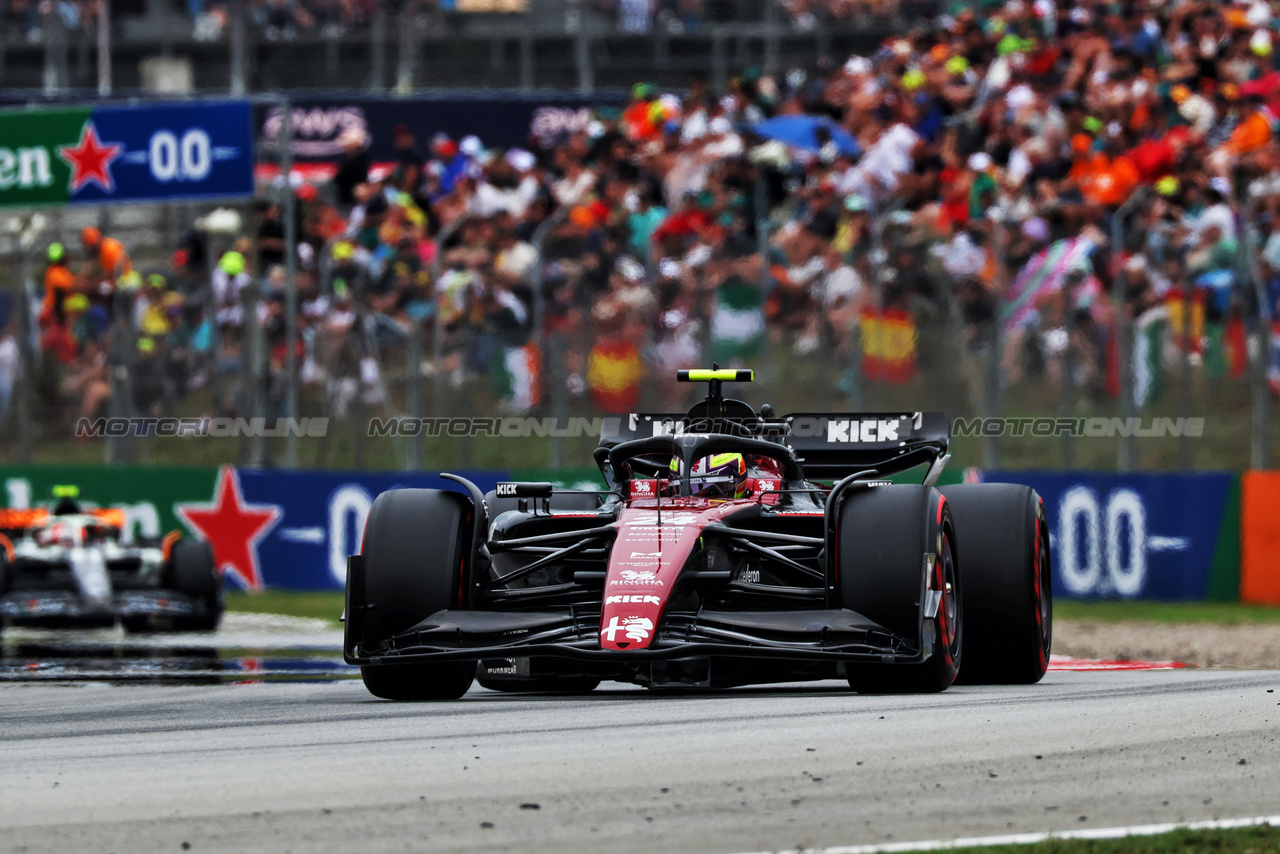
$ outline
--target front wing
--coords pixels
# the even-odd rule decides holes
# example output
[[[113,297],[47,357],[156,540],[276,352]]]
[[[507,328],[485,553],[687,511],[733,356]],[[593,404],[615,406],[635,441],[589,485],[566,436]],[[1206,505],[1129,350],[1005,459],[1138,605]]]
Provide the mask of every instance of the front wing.
[[[100,602],[85,599],[75,591],[22,591],[0,598],[0,619],[9,619],[16,622],[103,623],[121,619],[151,617],[200,617],[209,614],[207,607],[196,600],[175,591],[159,590],[133,590],[113,593],[108,600]]]
[[[923,662],[932,650],[922,649],[853,611],[846,609],[771,611],[700,611],[696,614],[668,614],[657,629],[656,636],[647,649],[602,650],[599,640],[600,612],[583,609],[508,612],[452,609],[440,611],[386,642],[385,647],[374,651],[360,649],[361,615],[359,603],[348,603],[343,658],[353,665],[527,657],[545,657],[597,662],[633,662],[707,657],[760,658],[814,661],[910,664]]]

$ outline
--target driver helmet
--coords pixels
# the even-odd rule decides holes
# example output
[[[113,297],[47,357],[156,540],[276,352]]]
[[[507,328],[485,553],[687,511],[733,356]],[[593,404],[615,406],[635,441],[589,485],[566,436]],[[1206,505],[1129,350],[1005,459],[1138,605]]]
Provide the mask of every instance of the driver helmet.
[[[721,453],[700,458],[695,461],[690,476],[690,494],[697,496],[746,498],[747,465],[744,456],[740,453]],[[673,458],[670,465],[674,478],[681,474],[682,464],[679,458]]]
[[[78,501],[79,495],[79,487],[74,485],[55,485],[52,490],[53,497],[56,501],[53,510],[53,515],[57,516],[78,514],[82,511]]]

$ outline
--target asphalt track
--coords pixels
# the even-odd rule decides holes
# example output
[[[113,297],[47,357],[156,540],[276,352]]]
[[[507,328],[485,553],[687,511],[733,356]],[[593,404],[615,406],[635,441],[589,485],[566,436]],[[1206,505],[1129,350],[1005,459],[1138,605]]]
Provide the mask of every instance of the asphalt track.
[[[476,688],[459,702],[427,706],[374,701],[357,680],[146,686],[102,682],[0,685],[0,851],[193,852],[262,850],[276,852],[486,851],[725,852],[775,850],[1275,814],[1280,802],[1280,672],[1187,671],[1051,672],[1039,686],[962,688],[926,697],[859,696],[835,683],[710,693],[652,694],[640,689],[602,689],[583,697],[496,694]]]

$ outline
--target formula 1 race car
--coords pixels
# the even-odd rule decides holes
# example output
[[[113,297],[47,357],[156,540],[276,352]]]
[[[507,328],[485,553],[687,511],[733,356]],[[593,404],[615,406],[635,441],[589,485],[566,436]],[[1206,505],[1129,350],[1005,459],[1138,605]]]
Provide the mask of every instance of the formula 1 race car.
[[[0,509],[0,624],[35,626],[112,626],[118,619],[127,631],[212,631],[218,626],[223,610],[221,583],[209,544],[173,532],[162,538],[143,538],[134,543],[122,540],[126,517],[121,510],[82,507],[75,486],[60,486],[55,488],[53,506],[27,509]]]
[[[939,413],[776,415],[721,396],[722,382],[750,381],[752,371],[680,370],[678,380],[710,382],[710,394],[685,416],[631,415],[593,453],[608,487],[598,492],[557,490],[549,483],[501,483],[488,496],[459,475],[442,474],[464,490],[397,489],[382,493],[370,509],[361,554],[348,558],[344,654],[374,696],[397,700],[457,699],[474,682],[501,691],[589,691],[605,679],[654,687],[719,686],[840,678],[860,692],[938,692],[954,683],[1035,683],[1045,674],[1051,643],[1052,598],[1048,534],[1043,503],[1029,487],[1007,484],[934,486],[948,458],[949,422]],[[894,485],[885,477],[924,467],[923,483]]]

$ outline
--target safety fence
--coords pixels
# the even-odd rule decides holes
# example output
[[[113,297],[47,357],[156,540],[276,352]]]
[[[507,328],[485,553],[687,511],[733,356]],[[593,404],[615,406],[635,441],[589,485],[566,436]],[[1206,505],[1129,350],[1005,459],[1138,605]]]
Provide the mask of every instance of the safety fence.
[[[1050,524],[1055,596],[1063,598],[1238,601],[1280,605],[1272,557],[1276,549],[1275,515],[1280,503],[1280,472],[1109,475],[1089,472],[990,472],[946,470],[941,481],[1019,482],[1034,487],[1044,500]],[[176,528],[210,540],[220,568],[234,585],[249,589],[336,589],[344,584],[347,555],[358,549],[367,513],[379,492],[396,487],[456,488],[451,482],[426,474],[151,467],[120,470],[86,466],[37,466],[6,469],[3,485],[7,506],[19,508],[40,504],[56,484],[76,483],[85,499],[123,511],[128,535],[157,535]],[[572,488],[601,488],[599,473],[589,468],[525,469],[459,471],[486,491],[505,480],[548,480]]]
[[[672,382],[677,368],[715,363],[756,368],[758,382],[735,393],[778,410],[942,410],[957,421],[956,454],[966,465],[1136,470],[1266,466],[1279,450],[1274,406],[1280,386],[1280,340],[1274,316],[1278,276],[1267,257],[1278,244],[1265,213],[1280,196],[1256,196],[1230,209],[1241,233],[1207,247],[1181,245],[1161,224],[1122,208],[1109,229],[1053,239],[1046,226],[996,220],[946,241],[927,236],[918,218],[900,211],[852,212],[835,225],[831,251],[784,208],[754,203],[767,192],[763,179],[729,203],[710,202],[726,224],[726,239],[666,255],[660,242],[688,245],[678,222],[653,245],[598,247],[589,243],[599,212],[561,206],[519,233],[503,217],[455,216],[428,238],[412,221],[419,209],[392,204],[371,241],[312,233],[298,268],[295,331],[290,337],[285,292],[287,252],[253,242],[265,216],[278,223],[293,194],[274,189],[260,203],[193,217],[177,241],[180,260],[162,266],[166,290],[117,291],[112,322],[80,358],[60,361],[56,341],[43,340],[35,263],[25,261],[26,287],[9,294],[13,330],[30,317],[24,337],[33,347],[0,410],[0,433],[12,438],[16,459],[68,443],[81,416],[328,417],[329,435],[298,450],[296,438],[247,437],[199,460],[257,465],[351,466],[413,470],[450,465],[511,465],[530,453],[551,467],[586,458],[590,442],[555,436],[532,450],[475,447],[473,439],[423,436],[388,442],[369,437],[370,418],[505,415],[555,417],[685,409],[696,390]],[[114,463],[169,460],[164,439],[131,433],[80,449]],[[245,269],[229,275],[218,262],[236,248],[246,257]],[[1077,419],[1065,429],[1047,419]]]
[[[384,414],[430,415],[529,414],[557,417],[686,409],[696,391],[671,382],[677,368],[712,363],[757,368],[756,386],[736,390],[755,405],[767,401],[778,410],[941,409],[957,421],[956,451],[964,462],[989,468],[1062,466],[1118,470],[1266,466],[1280,448],[1273,411],[1280,388],[1280,335],[1274,317],[1279,280],[1269,257],[1279,246],[1266,213],[1280,195],[1259,193],[1224,209],[1235,231],[1162,222],[1160,199],[1141,191],[1099,228],[993,216],[943,238],[930,233],[926,215],[893,209],[851,210],[819,232],[796,216],[794,198],[770,196],[777,173],[725,170],[711,174],[724,183],[687,215],[694,225],[667,214],[658,230],[631,245],[617,245],[643,231],[643,208],[627,227],[615,227],[611,212],[561,206],[521,238],[495,217],[458,216],[436,235],[430,261],[409,265],[428,287],[390,285],[398,305],[385,314],[369,309],[366,386],[382,366],[393,388],[365,390]],[[540,455],[552,467],[583,457],[589,447],[556,437]],[[345,278],[387,277],[391,265],[354,259]],[[466,440],[431,452],[466,466],[475,460]],[[425,463],[420,443],[391,464],[412,468]],[[325,251],[370,256],[339,237]],[[713,238],[689,237],[714,217],[722,232]],[[592,244],[602,233],[614,246]],[[331,264],[321,277],[340,278]]]

